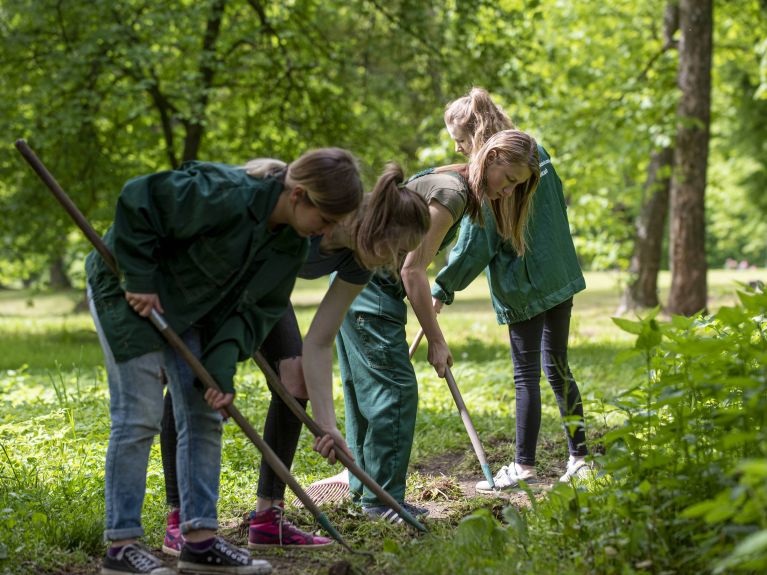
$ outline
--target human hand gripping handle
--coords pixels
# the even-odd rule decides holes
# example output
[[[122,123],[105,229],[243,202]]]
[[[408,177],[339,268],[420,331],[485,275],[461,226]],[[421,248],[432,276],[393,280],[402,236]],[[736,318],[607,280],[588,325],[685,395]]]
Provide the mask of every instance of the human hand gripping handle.
[[[445,340],[439,340],[437,341],[428,341],[428,350],[427,357],[428,361],[434,368],[437,374],[440,378],[444,378],[447,368],[453,366],[453,358]]]
[[[153,308],[163,315],[164,311],[160,303],[159,296],[155,293],[147,293],[125,292],[125,298],[131,307],[142,317],[149,317]]]
[[[313,449],[328,460],[331,465],[335,464],[342,457],[336,455],[337,451],[342,451],[351,461],[355,460],[343,436],[337,428],[331,429],[322,425],[321,428],[326,432],[325,435],[315,437],[313,445]]]

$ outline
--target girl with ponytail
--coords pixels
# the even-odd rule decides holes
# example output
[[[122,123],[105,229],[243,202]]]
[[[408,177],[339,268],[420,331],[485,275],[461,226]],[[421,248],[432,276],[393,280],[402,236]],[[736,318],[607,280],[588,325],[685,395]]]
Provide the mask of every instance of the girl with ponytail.
[[[470,165],[450,166],[428,170],[412,177],[405,186],[428,202],[430,223],[428,233],[406,256],[398,274],[376,274],[346,312],[337,340],[337,348],[346,406],[346,439],[357,463],[411,513],[421,514],[424,510],[404,502],[407,469],[413,440],[418,398],[417,381],[409,358],[405,330],[407,296],[428,340],[428,359],[440,377],[444,377],[446,366],[452,365],[452,357],[436,319],[426,271],[436,254],[453,240],[463,217],[481,224],[483,205],[493,206],[484,219],[498,216],[503,236],[523,251],[525,223],[539,175],[538,149],[534,139],[523,132],[508,129],[490,140]],[[402,523],[400,516],[380,501],[355,478],[349,477],[351,496],[371,518],[379,517],[393,523]]]

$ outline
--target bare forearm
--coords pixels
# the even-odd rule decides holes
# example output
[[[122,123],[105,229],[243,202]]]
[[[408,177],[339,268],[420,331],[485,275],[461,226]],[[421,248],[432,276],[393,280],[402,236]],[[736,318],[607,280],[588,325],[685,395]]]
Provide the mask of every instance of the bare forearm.
[[[430,288],[425,270],[419,269],[406,270],[408,271],[403,270],[402,278],[408,298],[427,339],[430,342],[444,342],[445,338],[437,321],[435,312],[433,308]]]
[[[326,430],[336,428],[337,423],[333,401],[332,384],[332,364],[333,358],[332,345],[321,345],[308,336],[304,342],[303,355],[304,378],[312,407],[312,411],[315,419],[322,428]]]

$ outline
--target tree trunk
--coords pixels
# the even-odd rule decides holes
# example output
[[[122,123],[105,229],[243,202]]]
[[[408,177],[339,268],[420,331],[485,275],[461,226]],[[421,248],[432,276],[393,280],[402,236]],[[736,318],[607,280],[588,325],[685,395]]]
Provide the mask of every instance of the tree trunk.
[[[682,93],[678,111],[678,122],[674,172],[671,189],[670,258],[672,282],[667,311],[688,316],[707,308],[707,269],[705,247],[704,201],[709,140],[713,9],[711,0],[680,0],[679,85]]]
[[[644,187],[644,196],[650,198],[643,205],[636,226],[636,237],[634,249],[629,269],[631,279],[624,292],[620,307],[617,313],[621,314],[637,308],[651,308],[659,305],[657,280],[662,254],[662,247],[668,209],[672,167],[674,158],[674,148],[665,148],[652,154]]]
[[[616,313],[620,314],[639,308],[651,308],[659,305],[657,278],[660,267],[662,248],[668,210],[672,169],[674,160],[674,149],[670,147],[652,152],[648,167],[647,178],[643,189],[641,210],[636,222],[636,235],[634,249],[629,267],[630,279]],[[679,48],[674,38],[679,28],[679,0],[669,0],[665,6],[663,18],[663,43],[661,54],[669,50]]]
[[[191,120],[185,122],[186,134],[182,156],[184,162],[197,159],[199,150],[205,130],[205,119],[209,98],[209,92],[212,88],[215,74],[215,68],[213,62],[216,58],[216,44],[220,36],[223,16],[226,5],[226,0],[216,0],[211,7],[211,13],[208,19],[204,36],[199,71],[201,79],[200,94],[192,109],[192,115]]]
[[[71,282],[67,274],[65,265],[62,257],[59,256],[52,260],[49,266],[50,283],[50,287],[55,290],[66,289],[70,289],[72,286]]]

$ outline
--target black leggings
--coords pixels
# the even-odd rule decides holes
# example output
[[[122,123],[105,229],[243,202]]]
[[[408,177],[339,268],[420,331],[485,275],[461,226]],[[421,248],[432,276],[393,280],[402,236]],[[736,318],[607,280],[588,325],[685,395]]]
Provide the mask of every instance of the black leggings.
[[[301,422],[278,395],[272,391],[270,404],[265,422],[263,438],[289,470],[292,464],[301,431]],[[300,357],[302,353],[302,341],[294,311],[290,306],[285,314],[272,330],[262,344],[261,351],[272,368],[279,373],[279,362],[285,359]],[[180,507],[180,501],[176,473],[176,444],[177,438],[170,394],[166,392],[160,440],[167,503],[172,507]],[[268,499],[284,499],[285,485],[262,458],[259,477],[257,496]],[[308,400],[297,398],[298,402],[305,408]]]
[[[543,369],[555,396],[562,417],[575,416],[577,420],[564,422],[570,455],[587,456],[582,399],[579,390],[568,365],[567,355],[570,320],[573,302],[571,298],[566,301],[528,320],[509,325],[511,352],[514,368],[514,381],[516,389],[516,437],[517,447],[515,461],[522,465],[535,465],[536,446],[541,423],[541,393],[540,389],[541,355],[543,358]]]

